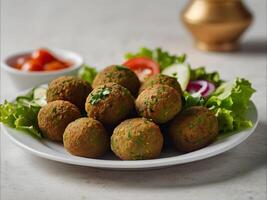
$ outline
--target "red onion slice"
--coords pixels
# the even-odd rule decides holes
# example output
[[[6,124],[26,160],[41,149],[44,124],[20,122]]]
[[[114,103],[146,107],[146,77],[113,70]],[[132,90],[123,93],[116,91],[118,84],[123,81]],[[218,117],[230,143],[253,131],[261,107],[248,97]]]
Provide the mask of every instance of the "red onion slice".
[[[191,93],[198,93],[202,94],[203,92],[207,91],[208,87],[208,82],[204,80],[198,80],[194,81],[190,81],[187,87],[187,91]]]
[[[215,90],[215,86],[211,83],[205,80],[197,80],[193,81],[190,81],[188,85],[186,90],[190,93],[193,94],[193,93],[197,93],[201,94],[201,96],[205,97],[209,95]]]
[[[215,92],[216,87],[215,89],[215,85],[209,82],[208,83],[208,89],[203,93],[202,94],[203,97],[209,96],[214,90]]]

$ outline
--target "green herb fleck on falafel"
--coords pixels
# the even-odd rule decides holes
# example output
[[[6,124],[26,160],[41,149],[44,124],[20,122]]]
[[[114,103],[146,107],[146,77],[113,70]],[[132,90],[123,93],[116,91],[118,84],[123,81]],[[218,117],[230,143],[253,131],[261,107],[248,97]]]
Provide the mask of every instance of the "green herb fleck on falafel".
[[[129,129],[128,133],[127,137],[128,135],[128,139],[131,139],[132,138],[131,133],[131,131]]]
[[[138,145],[142,145],[144,141],[144,138],[142,134],[140,135],[135,139],[135,143]]]
[[[94,95],[93,93],[90,99],[89,98],[89,103],[93,105],[98,103],[99,102],[103,99],[110,94],[111,90],[109,88],[105,87],[102,87],[104,88],[100,88]]]

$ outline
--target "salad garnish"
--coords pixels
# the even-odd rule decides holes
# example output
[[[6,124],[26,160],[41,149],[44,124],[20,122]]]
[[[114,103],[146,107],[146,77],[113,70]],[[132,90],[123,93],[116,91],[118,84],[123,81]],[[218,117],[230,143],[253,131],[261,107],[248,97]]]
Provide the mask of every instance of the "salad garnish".
[[[162,71],[166,68],[174,64],[180,63],[184,63],[186,59],[186,54],[177,55],[173,54],[168,53],[170,52],[165,51],[160,48],[151,49],[144,47],[143,47],[136,53],[129,53],[125,54],[125,58],[127,59],[143,57],[149,58],[155,61],[159,64],[160,70],[161,71]]]
[[[38,127],[37,118],[38,113],[41,107],[42,106],[38,103],[41,101],[39,101],[41,97],[35,98],[36,90],[41,89],[39,88],[34,88],[34,89],[24,96],[18,96],[14,102],[10,102],[6,101],[2,104],[0,106],[0,121],[10,127],[18,129],[28,133],[37,138],[42,138],[42,135]]]
[[[90,66],[85,64],[86,65],[83,65],[81,69],[80,69],[78,73],[78,77],[79,77],[86,81],[90,84],[92,84],[92,83],[94,79],[97,74],[97,72],[96,68]]]
[[[193,69],[191,67],[190,72],[190,80],[205,80],[212,83],[217,87],[221,84],[222,84],[223,80],[220,79],[220,76],[218,72],[217,71],[209,73],[207,72],[206,71],[205,67],[200,67]]]

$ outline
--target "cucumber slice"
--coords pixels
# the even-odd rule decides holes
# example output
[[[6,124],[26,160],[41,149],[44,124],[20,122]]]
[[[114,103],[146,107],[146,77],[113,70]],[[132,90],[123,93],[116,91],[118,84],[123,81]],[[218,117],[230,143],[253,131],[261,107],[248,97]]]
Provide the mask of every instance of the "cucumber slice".
[[[190,65],[186,63],[182,63],[184,64],[176,64],[169,67],[168,67],[162,71],[162,75],[163,74],[177,78],[177,79],[180,84],[182,91],[185,91],[188,84],[190,80]]]
[[[34,89],[33,94],[34,99],[41,99],[42,98],[46,99],[46,95],[47,89],[43,87],[38,87]]]
[[[47,88],[42,87],[38,87],[36,88],[35,88],[33,92],[33,96],[35,103],[41,106],[41,107],[47,104],[46,97]]]

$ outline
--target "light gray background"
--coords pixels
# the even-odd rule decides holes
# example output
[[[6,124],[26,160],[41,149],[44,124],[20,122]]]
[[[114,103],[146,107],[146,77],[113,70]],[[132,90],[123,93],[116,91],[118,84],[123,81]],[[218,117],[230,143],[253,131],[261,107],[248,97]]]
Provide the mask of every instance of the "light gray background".
[[[99,67],[122,62],[124,52],[137,50],[141,46],[155,47],[160,46],[174,53],[187,53],[192,66],[206,65],[209,70],[219,70],[223,79],[232,79],[237,76],[244,77],[251,80],[258,92],[252,97],[259,110],[260,122],[254,134],[239,146],[228,152],[212,158],[197,162],[159,170],[131,172],[108,171],[62,164],[39,158],[28,154],[13,144],[5,135],[1,134],[1,200],[34,200],[101,199],[183,199],[194,200],[198,199],[225,200],[262,200],[266,198],[266,145],[267,141],[266,108],[266,1],[260,0],[246,1],[255,18],[254,23],[243,38],[243,50],[235,53],[209,53],[198,51],[193,47],[191,38],[182,25],[179,19],[179,14],[186,2],[185,0],[119,0],[115,1],[107,0],[97,0],[91,1],[79,0],[1,0],[1,57],[23,50],[32,49],[44,46],[62,48],[72,50],[82,54],[89,64]],[[2,73],[1,92],[2,100],[17,92],[10,81]]]

